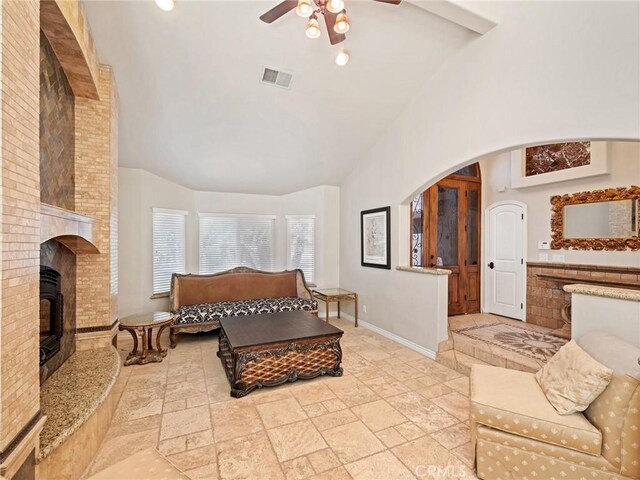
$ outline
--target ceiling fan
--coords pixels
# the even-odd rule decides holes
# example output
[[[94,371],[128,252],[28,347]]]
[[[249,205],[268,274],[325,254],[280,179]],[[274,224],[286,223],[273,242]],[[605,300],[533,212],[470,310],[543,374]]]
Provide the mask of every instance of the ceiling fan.
[[[349,30],[350,26],[344,5],[344,0],[285,0],[261,16],[260,19],[264,22],[269,24],[295,9],[297,14],[302,17],[309,19],[307,24],[306,35],[310,38],[318,38],[320,35],[320,29],[318,19],[319,14],[323,16],[327,29],[330,42],[333,45],[343,42],[346,38],[345,33]],[[403,0],[373,0],[378,2],[398,5]]]

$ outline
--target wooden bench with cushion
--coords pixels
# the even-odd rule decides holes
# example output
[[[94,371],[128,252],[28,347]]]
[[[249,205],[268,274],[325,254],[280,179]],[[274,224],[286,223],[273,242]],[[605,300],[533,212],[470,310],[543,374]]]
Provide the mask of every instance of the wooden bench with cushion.
[[[220,318],[303,310],[317,315],[318,305],[306,284],[303,272],[299,270],[276,272],[266,272],[243,267],[239,267],[234,269],[212,275],[174,274],[172,278],[170,296],[170,308],[175,317],[174,323],[171,327],[171,347],[175,349],[177,332],[195,333],[220,329]]]

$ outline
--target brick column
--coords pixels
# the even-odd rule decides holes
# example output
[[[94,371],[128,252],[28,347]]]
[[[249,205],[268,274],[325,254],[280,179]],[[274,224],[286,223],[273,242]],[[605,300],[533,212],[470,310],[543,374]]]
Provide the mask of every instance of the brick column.
[[[0,134],[1,229],[0,332],[0,390],[1,394],[0,421],[0,475],[11,478],[22,465],[34,463],[27,460],[38,444],[38,438],[43,422],[39,415],[39,263],[40,240],[39,219],[39,26],[39,2],[35,0],[3,0],[0,4]]]
[[[76,293],[77,349],[83,349],[102,347],[111,344],[117,318],[116,304],[117,294],[117,284],[112,285],[112,271],[117,268],[117,99],[111,67],[101,65],[99,71],[99,100],[77,97],[75,102],[75,207],[77,212],[93,217],[99,224],[97,243],[100,254],[77,255],[77,286]]]

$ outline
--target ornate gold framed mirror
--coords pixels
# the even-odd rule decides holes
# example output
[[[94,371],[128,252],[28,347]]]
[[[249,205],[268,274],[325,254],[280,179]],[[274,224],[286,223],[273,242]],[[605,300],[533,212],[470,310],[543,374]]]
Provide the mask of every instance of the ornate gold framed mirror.
[[[551,199],[552,209],[551,229],[552,233],[551,249],[598,250],[640,250],[639,221],[640,187],[632,186],[627,188],[623,187],[553,196]]]

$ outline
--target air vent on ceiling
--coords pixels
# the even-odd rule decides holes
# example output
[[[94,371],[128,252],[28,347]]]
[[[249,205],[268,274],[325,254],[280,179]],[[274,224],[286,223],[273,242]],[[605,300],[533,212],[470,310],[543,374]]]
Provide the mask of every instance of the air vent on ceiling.
[[[277,70],[269,67],[265,67],[262,75],[261,82],[265,84],[277,86],[281,88],[289,89],[291,84],[293,75],[289,73]]]

